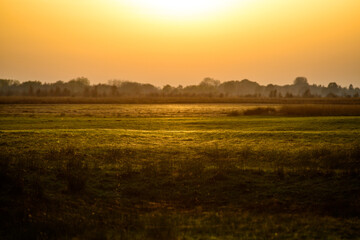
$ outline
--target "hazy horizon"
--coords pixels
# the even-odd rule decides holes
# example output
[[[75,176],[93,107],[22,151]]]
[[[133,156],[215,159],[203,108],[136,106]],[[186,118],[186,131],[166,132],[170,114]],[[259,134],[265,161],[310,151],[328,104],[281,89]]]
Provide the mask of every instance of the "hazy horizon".
[[[65,0],[2,0],[0,4],[0,25],[2,29],[0,33],[0,78],[14,79],[22,81],[35,80],[51,83],[61,80],[65,81],[82,76],[88,77],[92,84],[105,83],[111,79],[119,79],[162,86],[169,84],[173,86],[198,84],[205,76],[223,81],[248,79],[262,85],[273,84],[279,85],[292,84],[294,79],[299,76],[307,77],[310,84],[325,85],[333,81],[344,87],[350,85],[360,86],[360,2],[356,0],[343,0],[286,1],[277,0],[235,1],[231,0],[217,1],[175,1],[171,2],[138,0],[134,1],[118,0],[81,0],[77,1]]]
[[[223,83],[233,81],[237,81],[242,82],[240,81],[246,80],[257,83],[261,86],[274,85],[280,86],[293,85],[296,78],[293,79],[287,83],[281,84],[270,83],[262,84],[256,81],[247,78],[239,79],[233,79],[222,81],[224,80],[209,77],[203,78],[196,82],[187,84],[174,84],[166,83],[161,85],[157,85],[151,82],[143,81],[134,81],[130,79],[115,79],[115,78],[97,82],[95,82],[85,76],[81,76],[75,77],[68,79],[60,79],[52,81],[43,81],[36,79],[32,79],[22,80],[18,79],[2,78],[0,75],[0,79],[5,79],[18,81],[22,83],[30,81],[39,81],[43,84],[53,84],[57,82],[57,81],[61,81],[65,83],[74,80],[81,78],[85,78],[89,80],[91,86],[92,85],[103,84],[107,84],[112,85],[111,82],[112,81],[129,82],[133,82],[143,84],[150,84],[154,86],[154,87],[161,88],[166,86],[167,85],[174,87],[182,86],[183,87],[195,85],[199,85],[204,79],[209,78],[219,81],[219,83]],[[356,84],[350,83],[349,85],[342,85],[337,83],[339,82],[333,81],[336,83],[341,87],[346,88],[351,84],[355,88],[360,88],[360,83]],[[314,85],[327,87],[331,82],[326,83],[322,84],[319,84],[315,82],[308,81],[309,86],[310,85]],[[305,76],[296,76],[303,78],[303,77],[307,79]]]

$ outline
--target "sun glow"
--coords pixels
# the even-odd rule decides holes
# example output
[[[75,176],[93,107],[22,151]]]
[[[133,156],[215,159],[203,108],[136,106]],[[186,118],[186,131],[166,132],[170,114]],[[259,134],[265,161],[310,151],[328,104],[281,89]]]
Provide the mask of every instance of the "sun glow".
[[[184,19],[189,18],[201,18],[207,15],[215,14],[224,10],[225,9],[229,9],[238,1],[232,0],[132,0],[132,5],[144,11],[149,14],[174,18],[180,18]]]

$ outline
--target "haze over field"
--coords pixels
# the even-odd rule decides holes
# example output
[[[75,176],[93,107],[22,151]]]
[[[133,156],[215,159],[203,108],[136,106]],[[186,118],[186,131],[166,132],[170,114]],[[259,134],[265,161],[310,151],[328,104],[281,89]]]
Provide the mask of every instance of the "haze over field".
[[[263,84],[290,84],[296,76],[306,76],[311,83],[326,85],[330,82],[336,82],[343,86],[360,85],[360,0],[295,0],[291,1],[275,0],[241,0],[182,1],[112,0],[0,0],[0,78],[18,79],[22,81],[35,80],[46,82],[54,82],[58,80],[67,80],[77,76],[86,76],[94,83],[105,82],[112,78],[151,83],[157,86],[197,84],[203,78],[209,76],[223,81],[247,79]]]

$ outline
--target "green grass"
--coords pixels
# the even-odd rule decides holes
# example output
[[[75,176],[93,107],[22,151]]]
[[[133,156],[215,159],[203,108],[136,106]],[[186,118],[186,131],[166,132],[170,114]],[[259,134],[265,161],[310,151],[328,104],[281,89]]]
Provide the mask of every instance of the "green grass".
[[[360,237],[360,117],[342,117],[228,116],[229,111],[242,111],[250,106],[220,104],[204,105],[21,105],[14,106],[4,105],[0,107],[0,178],[1,182],[0,213],[0,237],[6,239],[127,239],[342,239],[356,239]]]

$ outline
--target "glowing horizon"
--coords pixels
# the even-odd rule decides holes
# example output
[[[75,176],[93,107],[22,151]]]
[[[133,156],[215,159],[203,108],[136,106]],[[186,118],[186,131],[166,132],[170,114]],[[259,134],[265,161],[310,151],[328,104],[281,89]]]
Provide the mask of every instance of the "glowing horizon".
[[[248,79],[263,84],[288,84],[298,76],[306,76],[310,83],[325,84],[334,81],[343,86],[351,84],[360,85],[360,22],[360,2],[356,0],[316,0],[312,1],[248,0],[237,1],[233,0],[185,0],[181,1],[149,0],[55,0],[51,1],[39,0],[1,0],[0,5],[0,25],[2,29],[0,33],[0,78],[8,78],[22,80],[39,80],[44,82],[65,81],[80,76],[84,76],[90,79],[92,83],[105,82],[110,79],[121,79],[142,82],[148,82],[158,86],[167,84],[178,85],[196,84],[206,77],[212,77],[222,81]]]

